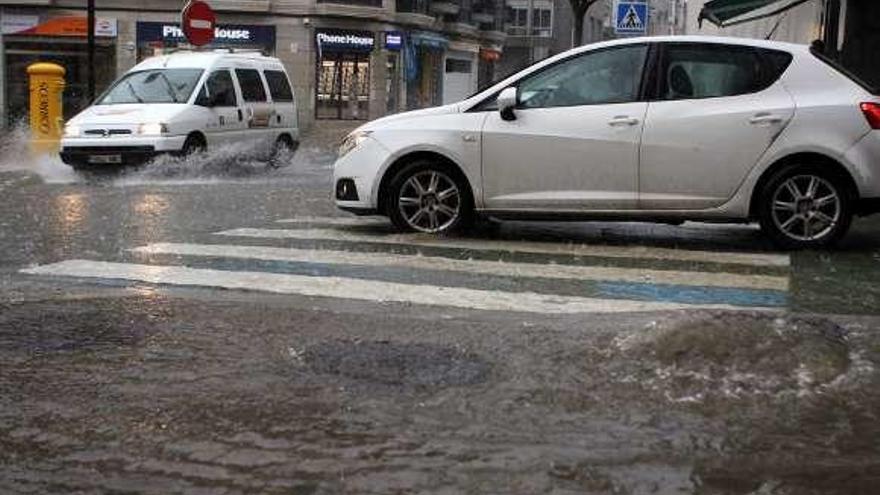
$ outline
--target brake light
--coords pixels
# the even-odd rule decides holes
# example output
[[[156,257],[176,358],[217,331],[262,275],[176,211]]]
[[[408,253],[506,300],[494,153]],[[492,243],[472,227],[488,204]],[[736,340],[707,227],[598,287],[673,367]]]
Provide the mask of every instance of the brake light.
[[[860,107],[868,122],[871,127],[876,130],[880,129],[880,103],[870,102],[861,103]]]

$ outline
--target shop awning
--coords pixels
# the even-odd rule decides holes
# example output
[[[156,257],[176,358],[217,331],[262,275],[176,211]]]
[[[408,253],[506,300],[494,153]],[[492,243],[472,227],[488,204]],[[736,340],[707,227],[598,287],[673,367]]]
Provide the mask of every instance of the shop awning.
[[[699,24],[705,19],[720,27],[725,27],[752,21],[780,14],[794,7],[812,0],[711,0],[704,5],[699,15]],[[750,17],[745,15],[761,10]]]

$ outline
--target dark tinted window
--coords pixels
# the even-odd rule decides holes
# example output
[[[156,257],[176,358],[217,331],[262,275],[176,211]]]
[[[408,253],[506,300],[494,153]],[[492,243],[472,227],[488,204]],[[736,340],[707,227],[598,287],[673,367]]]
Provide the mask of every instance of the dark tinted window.
[[[749,47],[742,47],[713,44],[668,44],[665,48],[664,62],[661,67],[660,99],[671,100],[734,96],[759,91],[773,82],[765,80],[766,71],[757,50]]]
[[[236,69],[236,75],[240,84],[243,98],[245,102],[263,102],[267,101],[266,92],[261,78],[258,71],[254,69]]]
[[[457,59],[451,58],[447,58],[445,66],[445,72],[450,73],[471,73],[472,69],[472,65],[471,61],[467,60]]]
[[[758,49],[759,52],[764,60],[765,64],[764,84],[768,86],[780,78],[791,63],[793,58],[790,53],[780,51],[764,49]]]
[[[215,105],[221,107],[233,107],[237,106],[237,99],[231,75],[228,70],[219,70],[214,72],[210,75],[202,89],[196,102],[197,105],[208,106],[212,97],[216,98]]]
[[[556,64],[536,74],[529,76],[517,85],[521,108],[538,108],[631,102],[638,100],[642,74],[648,49],[647,45],[635,45],[586,53]]]
[[[293,101],[293,94],[288,79],[283,71],[266,70],[264,73],[272,98],[276,102],[289,102]]]

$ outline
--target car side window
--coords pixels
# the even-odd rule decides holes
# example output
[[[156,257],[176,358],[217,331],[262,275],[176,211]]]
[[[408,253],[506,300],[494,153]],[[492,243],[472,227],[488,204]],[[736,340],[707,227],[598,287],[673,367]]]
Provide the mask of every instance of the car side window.
[[[756,92],[770,85],[773,81],[766,81],[764,65],[758,51],[750,47],[731,46],[715,44],[677,44],[669,43],[664,48],[664,58],[660,75],[660,100],[696,99],[734,96]]]
[[[519,107],[525,109],[634,102],[638,100],[642,75],[648,50],[648,45],[631,45],[621,47],[589,52],[557,64],[536,74],[529,76],[518,84]]]
[[[237,99],[232,78],[230,72],[224,69],[215,71],[210,74],[197,99],[196,105],[209,106],[212,98],[214,99],[214,106],[221,107],[237,107]]]
[[[278,102],[289,102],[293,101],[293,97],[292,90],[286,75],[283,71],[273,70],[266,70],[264,73],[273,101]]]
[[[241,89],[243,98],[245,102],[267,102],[266,91],[261,77],[258,71],[254,69],[237,69],[235,70]]]

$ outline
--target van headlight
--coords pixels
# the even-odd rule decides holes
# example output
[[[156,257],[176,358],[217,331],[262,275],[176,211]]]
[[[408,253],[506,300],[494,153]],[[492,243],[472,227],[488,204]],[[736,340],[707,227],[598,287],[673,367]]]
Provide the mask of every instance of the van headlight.
[[[340,158],[347,154],[359,146],[368,138],[372,131],[354,131],[344,138],[338,149],[338,157]]]
[[[68,124],[65,125],[63,133],[64,137],[79,137],[81,132],[81,128],[77,125]]]
[[[161,123],[146,123],[140,125],[138,129],[138,134],[143,135],[147,135],[156,136],[165,134],[168,132],[168,128],[167,124]]]

